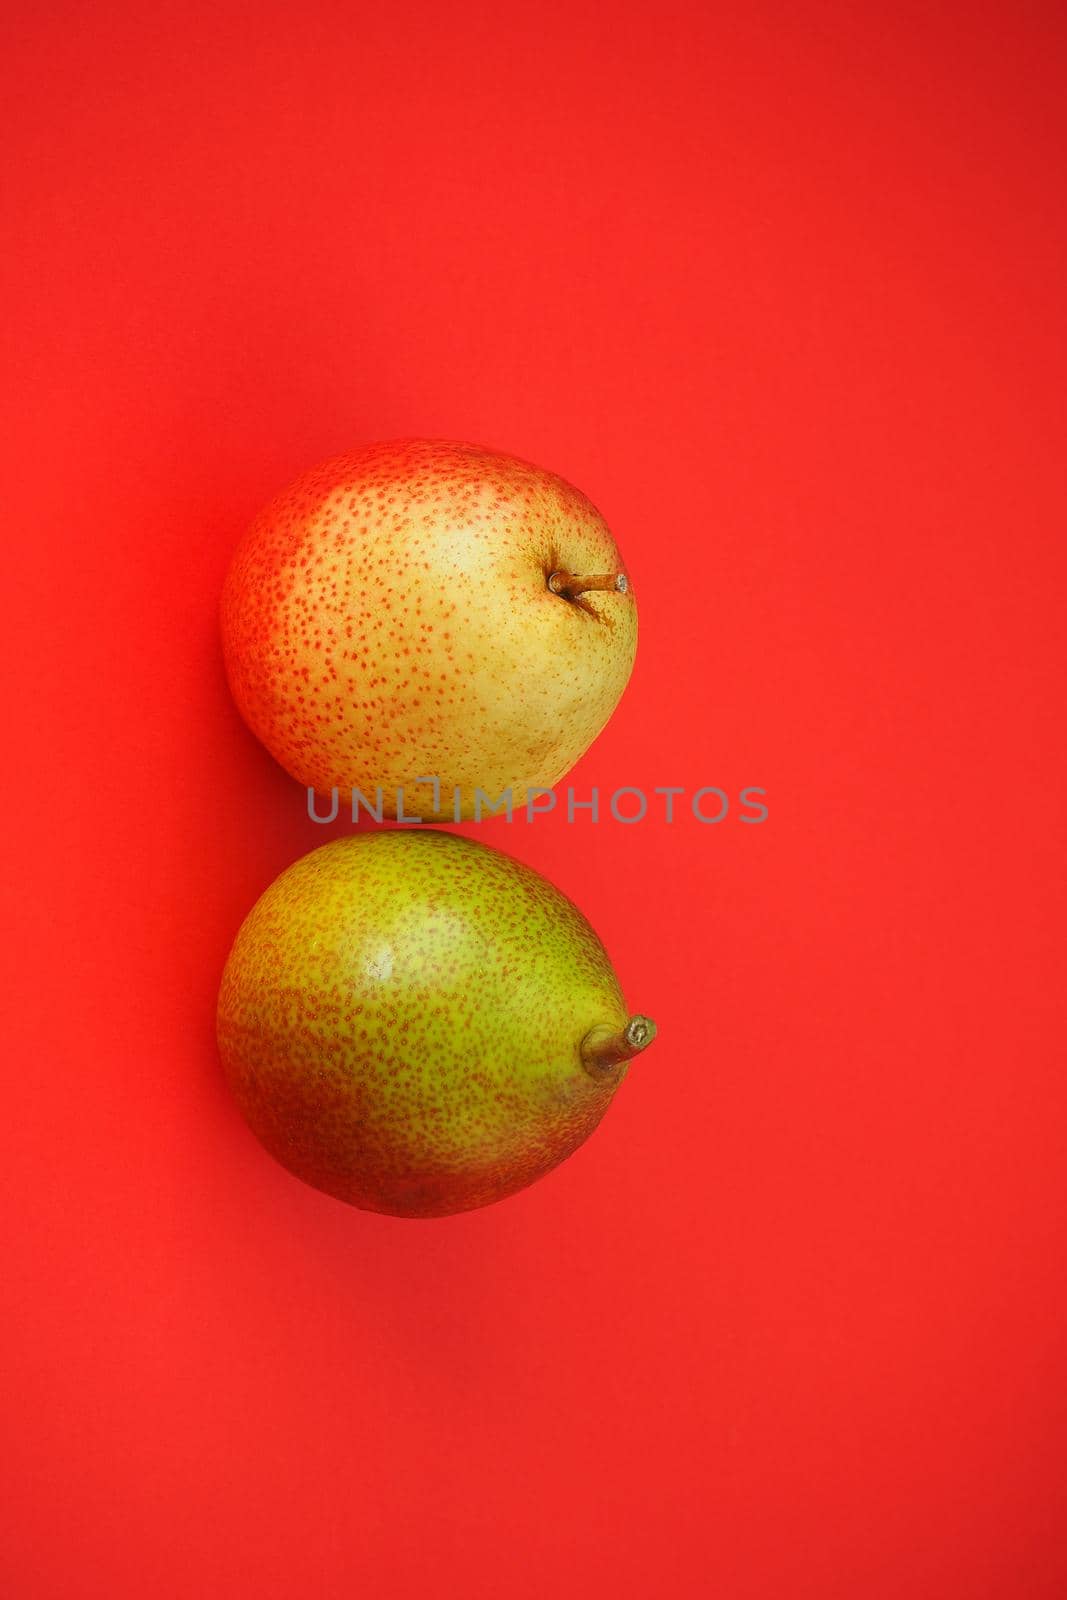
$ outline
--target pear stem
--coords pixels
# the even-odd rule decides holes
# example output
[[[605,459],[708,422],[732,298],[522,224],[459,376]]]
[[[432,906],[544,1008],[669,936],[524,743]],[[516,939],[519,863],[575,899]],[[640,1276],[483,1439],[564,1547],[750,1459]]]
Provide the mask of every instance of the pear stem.
[[[588,591],[605,591],[627,593],[629,585],[627,577],[621,573],[614,574],[579,576],[562,570],[558,570],[548,575],[548,588],[555,594],[568,598],[574,598]]]
[[[656,1025],[649,1017],[635,1014],[622,1030],[614,1030],[606,1025],[597,1026],[588,1033],[582,1043],[580,1051],[584,1067],[595,1077],[607,1074],[642,1051],[656,1036]]]

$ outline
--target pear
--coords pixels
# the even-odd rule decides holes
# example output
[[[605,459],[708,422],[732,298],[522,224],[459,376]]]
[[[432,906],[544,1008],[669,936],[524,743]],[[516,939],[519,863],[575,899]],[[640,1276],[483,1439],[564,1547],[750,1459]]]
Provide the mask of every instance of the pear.
[[[463,443],[414,439],[367,446],[314,467],[276,497],[257,517],[236,552],[225,581],[221,610],[224,656],[231,690],[247,723],[286,770],[311,790],[362,795],[378,817],[459,821],[479,814],[509,792],[517,807],[534,791],[552,789],[604,727],[627,684],[636,651],[637,617],[634,596],[610,531],[590,500],[561,478],[524,461]]]
[[[584,916],[546,878],[498,851],[450,833],[385,830],[352,834],[312,851],[280,875],[242,924],[225,968],[218,1003],[218,1040],[226,1078],[251,1129],[280,1164],[311,1185],[359,1208],[406,1217],[440,1216],[488,1205],[533,1183],[576,1150],[601,1121],[633,1058],[656,1033],[648,1018],[629,1015],[607,954]]]

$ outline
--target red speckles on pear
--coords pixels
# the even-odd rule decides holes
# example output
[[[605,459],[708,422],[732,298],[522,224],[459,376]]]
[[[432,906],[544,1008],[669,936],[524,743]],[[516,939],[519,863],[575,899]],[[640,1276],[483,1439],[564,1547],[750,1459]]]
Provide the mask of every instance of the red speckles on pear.
[[[525,1187],[573,1152],[598,1123],[626,1069],[600,1082],[583,1069],[578,1049],[591,1027],[625,1023],[626,1010],[605,950],[578,910],[541,876],[500,853],[450,834],[386,832],[350,836],[313,852],[282,874],[254,907],[239,933],[223,975],[218,1012],[219,1043],[227,1078],[252,1130],[279,1161],[306,1182],[362,1208],[412,1216],[441,1215],[485,1205]]]
[[[412,440],[367,447],[317,466],[276,498],[257,519],[234,557],[222,600],[225,659],[234,695],[248,723],[289,772],[318,791],[384,788],[388,815],[395,791],[425,775],[439,776],[445,797],[458,785],[470,816],[476,786],[494,795],[510,787],[520,805],[528,787],[549,787],[565,773],[606,723],[629,677],[636,646],[636,611],[632,595],[596,594],[581,609],[547,591],[547,574],[562,564],[575,571],[622,571],[612,536],[592,504],[566,481],[527,463],[461,443]]]

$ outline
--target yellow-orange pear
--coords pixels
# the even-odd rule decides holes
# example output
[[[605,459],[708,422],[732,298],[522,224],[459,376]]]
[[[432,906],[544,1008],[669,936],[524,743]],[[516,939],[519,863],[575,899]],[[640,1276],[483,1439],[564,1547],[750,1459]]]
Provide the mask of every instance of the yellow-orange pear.
[[[322,463],[285,489],[256,518],[235,555],[225,583],[221,612],[226,669],[237,704],[252,730],[298,782],[321,793],[357,791],[386,818],[398,815],[397,794],[408,815],[430,820],[469,818],[505,793],[520,807],[532,790],[552,788],[606,724],[629,678],[636,650],[637,618],[634,596],[613,537],[592,502],[559,476],[518,459],[463,443],[411,439],[367,446]]]

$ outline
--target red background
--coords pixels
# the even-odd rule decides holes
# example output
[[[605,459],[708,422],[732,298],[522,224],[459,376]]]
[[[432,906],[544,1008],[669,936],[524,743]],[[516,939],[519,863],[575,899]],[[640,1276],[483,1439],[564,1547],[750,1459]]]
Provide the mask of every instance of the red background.
[[[12,383],[5,407],[5,1000],[2,1580],[11,1600],[378,1595],[466,1600],[622,1594],[765,1600],[1041,1600],[1065,1594],[1063,752],[1064,24],[1054,5],[562,5],[218,5],[16,7],[7,23],[4,143],[10,240],[0,270]],[[467,438],[528,456],[573,478],[609,517],[636,582],[643,634],[632,687],[573,783],[767,788],[766,825],[485,823],[483,835],[545,871],[584,907],[660,1035],[589,1146],[535,1189],[483,1213],[422,1225],[360,1214],[297,1184],[260,1152],[226,1098],[213,1052],[214,991],[235,927],[272,876],[325,835],[233,710],[222,678],[214,607],[230,549],[260,502],[307,464],[363,440],[406,433]]]

